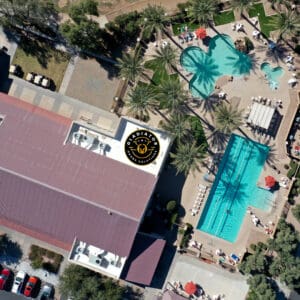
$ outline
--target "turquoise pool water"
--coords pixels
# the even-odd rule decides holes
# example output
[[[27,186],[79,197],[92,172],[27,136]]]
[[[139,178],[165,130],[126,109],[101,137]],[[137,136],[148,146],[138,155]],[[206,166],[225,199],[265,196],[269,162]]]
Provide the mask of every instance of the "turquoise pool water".
[[[199,47],[194,46],[186,48],[181,54],[180,61],[183,68],[194,74],[193,78],[190,80],[189,84],[191,92],[195,97],[206,98],[214,91],[216,80],[220,77],[224,75],[240,76],[244,74],[249,74],[250,70],[252,66],[252,62],[249,56],[235,49],[234,43],[228,35],[220,34],[210,39],[209,44],[209,49],[207,53]]]
[[[261,70],[264,72],[269,83],[270,88],[273,89],[273,90],[278,88],[279,84],[279,78],[283,75],[284,71],[281,67],[278,67],[272,68],[269,63],[265,62],[261,64]]]
[[[273,195],[270,191],[257,187],[256,184],[268,155],[269,151],[269,147],[237,135],[232,135],[229,142],[219,167],[215,180],[198,224],[197,229],[231,242],[236,240],[248,206],[253,206],[265,210],[270,210]]]

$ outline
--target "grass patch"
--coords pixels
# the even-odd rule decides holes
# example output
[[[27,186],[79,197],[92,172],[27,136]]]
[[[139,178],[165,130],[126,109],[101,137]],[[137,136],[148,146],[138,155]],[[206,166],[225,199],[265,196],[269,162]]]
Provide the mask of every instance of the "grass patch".
[[[53,48],[50,44],[43,42],[35,40],[29,39],[22,39],[17,49],[12,63],[15,64],[20,65],[24,73],[24,79],[27,73],[32,72],[40,74],[48,77],[53,80],[54,84],[54,89],[58,91],[62,81],[66,69],[69,62],[70,57],[67,53],[59,51]]]
[[[168,80],[170,78],[174,80],[178,79],[178,74],[173,74],[169,75],[164,67],[158,64],[154,58],[153,60],[146,61],[144,67],[154,71],[154,73],[152,77],[152,81],[157,85],[159,85],[164,81]]]
[[[196,30],[197,28],[202,27],[199,24],[190,22],[192,23],[172,23],[172,26],[174,35],[178,35],[182,33],[183,32],[185,27],[187,26],[188,30],[189,31],[191,32]]]
[[[36,245],[31,245],[29,256],[29,258],[31,261],[31,266],[35,269],[41,268],[49,272],[54,273],[58,273],[60,266],[60,265],[63,260],[63,256],[59,254],[46,249],[40,247]]]
[[[259,16],[258,17],[259,21],[261,30],[267,37],[270,37],[270,32],[273,31],[277,30],[279,28],[274,24],[269,24],[272,22],[277,19],[277,15],[267,16],[265,14],[264,8],[262,3],[257,3],[252,6],[249,11],[249,16],[250,18]]]
[[[233,10],[228,10],[230,11],[225,11],[220,13],[213,16],[213,19],[216,27],[217,26],[227,24],[235,21]]]

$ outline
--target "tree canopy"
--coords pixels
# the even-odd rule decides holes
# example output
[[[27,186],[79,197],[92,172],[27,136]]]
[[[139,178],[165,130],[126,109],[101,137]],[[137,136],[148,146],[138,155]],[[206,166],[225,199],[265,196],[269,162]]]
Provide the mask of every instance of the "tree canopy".
[[[61,293],[62,294],[75,300],[103,300],[101,299],[119,300],[123,299],[124,294],[126,289],[118,285],[117,282],[109,278],[103,276],[90,270],[77,265],[72,264],[65,269],[64,272],[60,278],[59,288]]]
[[[209,25],[211,20],[213,19],[213,15],[217,10],[217,1],[213,0],[190,0],[189,2],[188,17],[190,17],[194,22],[198,22],[201,25]]]
[[[27,33],[30,32],[34,34],[44,34],[53,36],[56,34],[57,24],[57,19],[58,15],[56,7],[54,0],[13,0],[15,1],[7,0],[0,0],[0,20],[1,24],[19,32],[26,31]]]
[[[276,295],[273,289],[272,288],[270,283],[266,276],[259,274],[261,275],[256,275],[248,278],[247,283],[249,284],[250,288],[247,298],[247,300],[260,300],[258,299],[267,300],[274,300],[276,299]]]

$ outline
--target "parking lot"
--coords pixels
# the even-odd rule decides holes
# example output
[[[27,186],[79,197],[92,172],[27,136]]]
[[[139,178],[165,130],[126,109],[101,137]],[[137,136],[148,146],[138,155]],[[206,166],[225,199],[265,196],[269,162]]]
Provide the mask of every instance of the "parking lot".
[[[30,237],[23,234],[7,228],[3,226],[0,226],[0,232],[8,234],[9,240],[9,247],[5,253],[0,256],[0,263],[3,268],[7,268],[13,272],[5,286],[5,291],[11,291],[17,272],[21,270],[28,274],[25,283],[27,282],[29,277],[33,276],[39,279],[36,284],[32,298],[38,298],[42,287],[48,283],[54,287],[58,285],[59,278],[68,263],[67,258],[68,254],[69,253],[53,246]],[[29,254],[31,245],[37,245],[41,247],[63,255],[64,259],[61,264],[58,274],[50,273],[42,269],[33,269],[28,256]],[[24,297],[14,297],[12,293],[3,293],[0,294],[0,299],[24,299]],[[23,286],[23,293],[25,286]],[[54,296],[57,297],[58,293]],[[8,294],[10,298],[7,297]]]

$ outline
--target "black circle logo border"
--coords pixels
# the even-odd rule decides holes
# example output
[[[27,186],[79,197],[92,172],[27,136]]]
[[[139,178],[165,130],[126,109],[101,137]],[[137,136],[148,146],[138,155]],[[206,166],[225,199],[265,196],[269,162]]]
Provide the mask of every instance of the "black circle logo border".
[[[158,156],[160,152],[160,145],[159,141],[157,137],[152,131],[144,129],[139,129],[133,132],[129,135],[128,136],[125,141],[124,148],[125,153],[128,159],[133,163],[140,166],[144,166],[149,164],[153,162]],[[133,137],[131,136],[137,133],[142,133],[146,132],[150,134],[152,139],[153,138],[156,140],[152,141],[153,143],[155,142],[158,144],[154,146],[159,149],[157,149],[152,152],[154,152],[149,159],[145,162],[143,162],[134,156],[131,149],[129,148],[128,141],[128,140]],[[132,142],[133,141],[129,142],[132,143]]]

